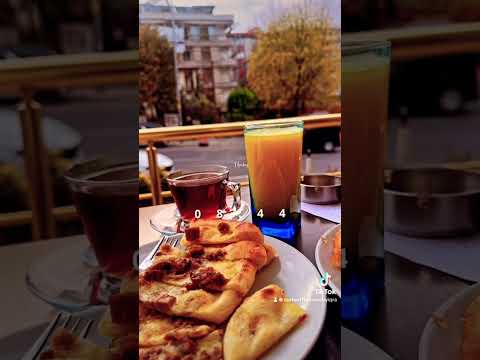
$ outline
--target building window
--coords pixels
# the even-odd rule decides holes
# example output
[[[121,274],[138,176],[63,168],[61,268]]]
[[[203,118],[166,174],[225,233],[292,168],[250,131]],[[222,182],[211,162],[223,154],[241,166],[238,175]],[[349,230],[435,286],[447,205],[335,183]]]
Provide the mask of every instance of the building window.
[[[200,40],[209,40],[209,35],[208,26],[201,26],[200,29]]]
[[[211,69],[203,69],[202,76],[203,74],[203,81],[206,86],[212,86],[213,84],[213,70]]]
[[[186,61],[191,61],[192,59],[192,48],[190,47],[186,47],[185,52],[183,54],[183,60]]]
[[[206,47],[204,49],[203,47],[201,51],[202,61],[211,61],[211,53],[210,48]]]
[[[191,25],[193,26],[185,26],[185,39],[190,40],[198,41],[200,38],[200,28],[199,26],[195,26]]]

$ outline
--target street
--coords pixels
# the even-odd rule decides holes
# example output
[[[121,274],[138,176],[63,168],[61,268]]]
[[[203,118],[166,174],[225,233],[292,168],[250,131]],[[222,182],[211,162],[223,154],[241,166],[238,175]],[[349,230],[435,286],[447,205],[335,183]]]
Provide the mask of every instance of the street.
[[[245,150],[243,138],[227,138],[225,139],[210,139],[209,146],[203,147],[199,147],[197,142],[192,142],[176,143],[164,148],[159,149],[159,152],[170,157],[174,162],[176,168],[182,168],[197,164],[217,164],[226,166],[231,168],[231,178],[246,176],[247,172],[245,154]],[[321,172],[339,170],[341,165],[341,158],[340,149],[332,153],[312,154],[311,161],[307,161],[306,154],[303,158],[303,169],[309,172]]]

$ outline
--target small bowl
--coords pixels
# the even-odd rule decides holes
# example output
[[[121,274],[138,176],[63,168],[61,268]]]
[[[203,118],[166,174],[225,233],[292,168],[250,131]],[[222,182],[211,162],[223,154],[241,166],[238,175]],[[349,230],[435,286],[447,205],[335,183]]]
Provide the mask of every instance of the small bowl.
[[[326,205],[329,204],[336,204],[341,202],[341,178],[334,176],[323,174],[309,174],[302,177],[301,186],[301,200],[306,203]]]

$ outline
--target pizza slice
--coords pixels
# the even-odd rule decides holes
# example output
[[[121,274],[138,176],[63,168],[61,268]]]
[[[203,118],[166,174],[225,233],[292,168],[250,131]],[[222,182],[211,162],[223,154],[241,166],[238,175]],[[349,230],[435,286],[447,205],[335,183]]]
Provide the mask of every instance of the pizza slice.
[[[214,220],[197,220],[190,225],[185,231],[185,234],[181,241],[182,245],[187,248],[195,244],[206,245],[228,244],[243,241],[250,241],[262,243],[264,238],[262,233],[254,224],[236,221]]]
[[[467,309],[465,313],[464,334],[463,344],[462,348],[463,354],[463,360],[476,360],[480,359],[480,297],[478,297]]]
[[[178,359],[201,360],[219,360],[223,359],[222,348],[222,342],[223,330],[215,330],[205,336],[196,338],[185,337],[177,334],[171,334],[162,345],[144,348],[140,348],[139,353],[139,360],[171,360]]]
[[[277,286],[272,284],[256,292],[245,300],[241,306],[237,309],[230,319],[225,330],[224,345],[224,360],[252,360],[257,359],[278,342],[284,336],[288,333],[298,324],[303,321],[306,317],[305,311],[300,307],[294,303],[282,301],[286,297],[284,290]]]

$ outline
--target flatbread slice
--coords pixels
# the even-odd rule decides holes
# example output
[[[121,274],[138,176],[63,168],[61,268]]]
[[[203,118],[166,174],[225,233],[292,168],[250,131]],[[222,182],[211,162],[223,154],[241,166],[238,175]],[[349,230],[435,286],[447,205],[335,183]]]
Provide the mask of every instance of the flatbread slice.
[[[241,241],[225,245],[213,245],[207,246],[198,244],[192,245],[187,249],[187,256],[198,259],[205,259],[211,261],[228,261],[247,260],[253,264],[258,270],[267,263],[268,258],[266,249],[263,243],[252,241]]]
[[[200,360],[222,360],[222,330],[216,330],[203,337],[195,338],[169,336],[167,342],[159,346],[140,348],[139,353],[139,360],[173,360],[179,359]]]
[[[138,347],[148,347],[166,344],[170,337],[195,339],[204,337],[216,329],[213,325],[203,323],[197,320],[177,317],[173,317],[148,309],[141,305],[139,310],[140,316],[140,325],[138,330],[139,334],[138,343]]]
[[[217,220],[197,220],[190,225],[180,243],[185,247],[189,247],[195,244],[206,245],[228,244],[243,241],[251,241],[263,243],[264,236],[258,228],[254,224],[235,221]]]
[[[462,349],[463,353],[463,360],[476,360],[480,359],[480,296],[467,308],[465,315],[464,332],[464,336]]]
[[[181,287],[185,287],[191,290],[196,289],[201,289],[212,292],[218,292],[226,290],[234,290],[241,296],[246,295],[252,286],[255,279],[256,267],[247,260],[229,261],[211,261],[204,259],[198,259],[186,257],[176,257],[169,255],[156,256],[155,263],[142,274],[142,278],[147,281],[159,281],[169,285]]]
[[[228,322],[225,333],[224,342],[224,360],[252,360],[257,359],[274,345],[284,336],[288,333],[298,324],[306,318],[306,313],[302,308],[291,302],[278,301],[286,297],[284,290],[277,285],[271,284],[256,292],[245,300],[241,306],[237,309]]]
[[[220,292],[209,292],[202,289],[190,290],[185,287],[178,287],[155,281],[147,281],[140,279],[140,302],[147,307],[169,315],[194,318],[218,324],[226,320],[241,302],[243,297],[234,290],[227,290]]]

